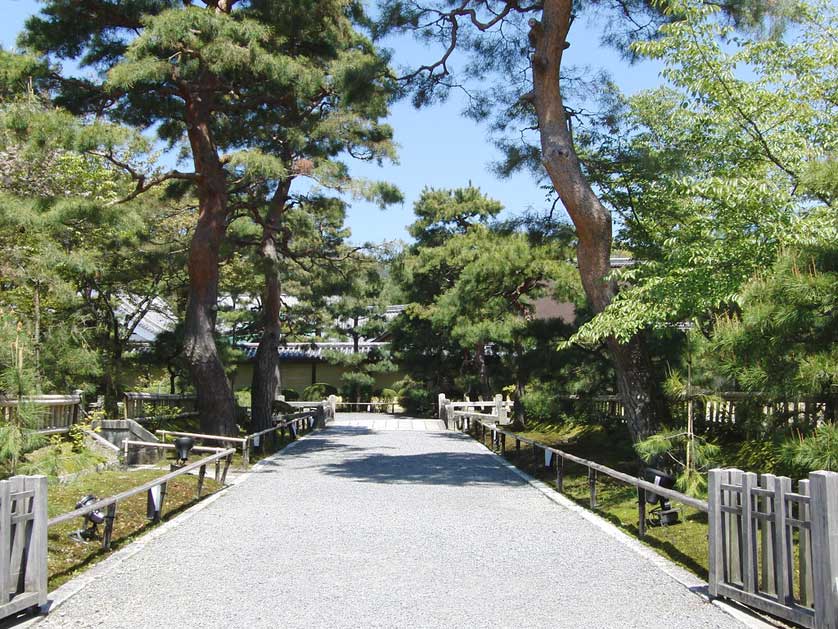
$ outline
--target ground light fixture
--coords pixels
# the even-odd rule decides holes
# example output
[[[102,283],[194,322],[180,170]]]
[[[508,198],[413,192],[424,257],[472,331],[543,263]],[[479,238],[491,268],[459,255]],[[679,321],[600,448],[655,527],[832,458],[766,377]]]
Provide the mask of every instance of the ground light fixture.
[[[186,436],[182,436],[175,439],[173,443],[175,448],[177,459],[176,465],[183,465],[187,462],[188,456],[194,445],[194,438]]]
[[[98,533],[97,529],[98,525],[104,522],[106,516],[98,509],[88,513],[83,516],[83,527],[69,534],[70,538],[76,541],[83,543],[96,538]],[[87,494],[77,502],[75,508],[80,509],[88,506],[98,501],[98,499],[95,495]]]
[[[650,523],[656,526],[667,526],[679,523],[679,515],[680,509],[673,508],[668,498],[666,498],[647,489],[645,499],[647,504],[656,505],[650,512]],[[673,489],[675,485],[675,478],[663,471],[653,468],[646,468],[644,471],[644,480],[666,489]]]

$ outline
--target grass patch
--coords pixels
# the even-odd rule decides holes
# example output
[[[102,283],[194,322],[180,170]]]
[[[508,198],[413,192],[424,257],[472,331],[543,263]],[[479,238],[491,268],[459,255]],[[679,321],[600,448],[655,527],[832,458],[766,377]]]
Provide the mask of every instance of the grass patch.
[[[607,428],[601,425],[569,423],[562,424],[530,423],[525,430],[517,433],[525,437],[632,475],[637,475],[640,469],[629,438],[621,428]],[[646,535],[641,541],[659,553],[703,579],[707,579],[708,545],[708,527],[706,514],[684,505],[680,523],[672,526],[658,527],[647,526]],[[636,488],[599,474],[597,478],[597,506],[593,511],[633,536],[638,535],[638,513]],[[555,462],[552,469],[545,469],[543,450],[538,448],[535,455],[530,444],[521,443],[520,450],[516,450],[514,438],[507,438],[505,457],[512,464],[555,488],[556,484]],[[590,509],[590,499],[587,467],[564,460],[564,495],[584,507]],[[484,446],[491,448],[491,431],[487,431]],[[480,432],[473,432],[477,439],[481,441]]]
[[[48,531],[48,557],[49,591],[53,590],[156,526],[146,518],[146,493],[144,492],[119,503],[113,531],[111,551],[102,550],[100,539],[83,544],[70,539],[69,534],[82,526],[81,518],[50,527]],[[86,475],[67,484],[50,484],[48,492],[48,510],[50,518],[73,510],[78,500],[86,494],[93,494],[101,499],[140,485],[163,475],[166,471],[156,469],[131,471],[105,471]],[[184,475],[169,481],[163,508],[163,521],[167,521],[196,502],[197,477],[190,475]],[[222,487],[212,479],[212,473],[209,469],[204,484],[203,498],[217,491]]]

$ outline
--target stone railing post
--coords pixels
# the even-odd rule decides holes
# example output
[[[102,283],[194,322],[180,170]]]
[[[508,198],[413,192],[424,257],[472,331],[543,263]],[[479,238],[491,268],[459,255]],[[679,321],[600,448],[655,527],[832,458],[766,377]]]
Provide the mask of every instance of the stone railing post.
[[[495,408],[495,413],[498,417],[497,424],[507,424],[508,422],[507,410],[502,394],[498,394],[494,396]]]
[[[328,398],[328,402],[330,406],[331,416],[332,421],[336,418],[337,396],[331,393]]]
[[[446,420],[445,413],[446,397],[444,393],[439,393],[438,398],[438,418],[442,420]]]
[[[456,423],[454,413],[454,406],[450,401],[446,401],[443,407],[442,411],[442,415],[441,419],[445,422],[446,428],[450,430],[456,430]]]

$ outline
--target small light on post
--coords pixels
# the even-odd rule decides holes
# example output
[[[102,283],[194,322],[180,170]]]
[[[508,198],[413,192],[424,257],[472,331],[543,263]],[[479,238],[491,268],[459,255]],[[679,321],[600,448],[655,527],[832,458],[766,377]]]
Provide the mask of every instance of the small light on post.
[[[71,539],[83,543],[96,538],[98,534],[97,526],[105,521],[105,515],[98,509],[81,516],[83,517],[83,527],[69,534]],[[77,502],[75,508],[80,509],[96,503],[99,499],[94,495],[88,494]]]
[[[665,526],[679,523],[679,508],[673,508],[668,498],[646,489],[645,496],[646,504],[657,505],[650,511],[651,523],[657,526]],[[652,468],[646,468],[644,472],[644,480],[666,489],[673,489],[675,486],[675,478],[665,472]]]
[[[194,438],[186,436],[182,436],[173,440],[177,458],[176,465],[181,466],[187,462],[188,456],[194,445]]]

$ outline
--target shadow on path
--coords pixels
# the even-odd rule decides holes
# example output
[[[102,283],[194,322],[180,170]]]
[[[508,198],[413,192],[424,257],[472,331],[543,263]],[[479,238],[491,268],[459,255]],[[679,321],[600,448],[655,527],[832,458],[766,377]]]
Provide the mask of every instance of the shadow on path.
[[[485,454],[475,453],[433,452],[413,455],[391,455],[375,453],[322,466],[323,471],[327,474],[362,482],[393,484],[417,484],[462,486],[481,485],[519,486],[523,481],[498,465]]]

